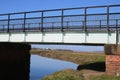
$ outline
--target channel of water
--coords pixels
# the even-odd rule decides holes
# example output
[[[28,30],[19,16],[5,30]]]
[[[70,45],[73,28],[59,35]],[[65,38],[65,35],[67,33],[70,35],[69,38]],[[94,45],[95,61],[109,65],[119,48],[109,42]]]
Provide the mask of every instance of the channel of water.
[[[30,67],[31,65],[30,70],[30,80],[41,80],[42,78],[55,72],[58,71],[65,69],[76,69],[78,65],[71,62],[70,62],[59,60],[48,58],[42,57],[38,55],[31,55],[31,62]]]

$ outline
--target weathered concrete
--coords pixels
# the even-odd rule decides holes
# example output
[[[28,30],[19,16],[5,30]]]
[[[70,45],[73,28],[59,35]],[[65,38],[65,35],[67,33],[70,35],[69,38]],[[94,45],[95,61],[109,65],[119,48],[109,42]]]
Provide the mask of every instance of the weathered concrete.
[[[106,73],[109,75],[113,75],[120,76],[120,45],[117,45],[113,44],[115,45],[109,44],[107,45],[105,45],[106,61]]]
[[[0,80],[29,80],[30,64],[30,56],[29,52],[30,48],[30,45],[18,43],[0,43]]]
[[[104,50],[106,55],[120,55],[120,45],[118,44],[119,45],[112,44],[108,44],[104,46]]]

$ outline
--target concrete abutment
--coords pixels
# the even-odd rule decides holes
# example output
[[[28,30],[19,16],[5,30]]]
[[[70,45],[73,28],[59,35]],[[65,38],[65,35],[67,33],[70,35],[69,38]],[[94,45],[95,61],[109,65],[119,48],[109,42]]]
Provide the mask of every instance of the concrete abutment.
[[[31,48],[31,46],[27,44],[19,43],[0,43],[0,80],[29,80],[30,66],[30,56],[29,52]]]
[[[106,72],[109,76],[110,75],[120,76],[120,45],[118,44],[119,45],[111,44],[106,44],[104,47],[105,51],[104,49],[106,56]]]

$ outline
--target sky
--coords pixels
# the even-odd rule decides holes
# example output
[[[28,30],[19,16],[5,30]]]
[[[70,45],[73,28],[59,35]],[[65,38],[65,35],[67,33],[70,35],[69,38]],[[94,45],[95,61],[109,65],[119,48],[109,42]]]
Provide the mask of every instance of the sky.
[[[53,9],[60,8],[64,8],[79,7],[91,6],[100,5],[107,5],[116,4],[120,4],[120,0],[0,0],[0,13],[5,13],[18,12],[31,11],[40,10]]]
[[[80,7],[92,6],[109,5],[116,4],[120,4],[120,0],[0,0],[0,14],[8,13],[21,12],[31,11],[42,10],[54,9],[61,8],[65,8]],[[32,45],[32,47],[38,47],[45,48],[43,47],[59,48],[75,49],[85,51],[87,51],[85,50],[90,51],[103,50],[103,47],[99,46],[101,47],[97,46],[93,47],[87,46],[67,46],[63,45],[59,46],[55,45],[48,46],[50,45]]]

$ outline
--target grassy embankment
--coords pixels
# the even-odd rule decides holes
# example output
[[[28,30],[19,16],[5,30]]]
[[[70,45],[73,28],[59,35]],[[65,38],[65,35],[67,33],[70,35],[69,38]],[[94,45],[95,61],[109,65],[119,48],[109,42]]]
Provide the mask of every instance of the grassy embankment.
[[[105,55],[101,53],[102,54],[98,54],[90,52],[77,52],[69,51],[65,50],[67,51],[63,50],[49,50],[37,49],[33,49],[32,51],[31,49],[31,54],[37,54],[41,56],[51,58],[63,60],[72,62],[78,64],[83,65],[81,64],[86,64],[98,62],[104,62],[105,60],[105,56],[104,58]]]
[[[69,61],[80,65],[77,68],[77,70],[68,69],[57,72],[49,76],[47,76],[44,78],[42,79],[45,80],[120,80],[120,77],[108,76],[104,73],[105,69],[105,57],[104,53],[96,54],[97,53],[87,52],[75,52],[71,51],[59,50],[48,50],[36,49],[32,49],[31,52],[31,54],[37,54],[44,57],[52,58],[62,60]]]

